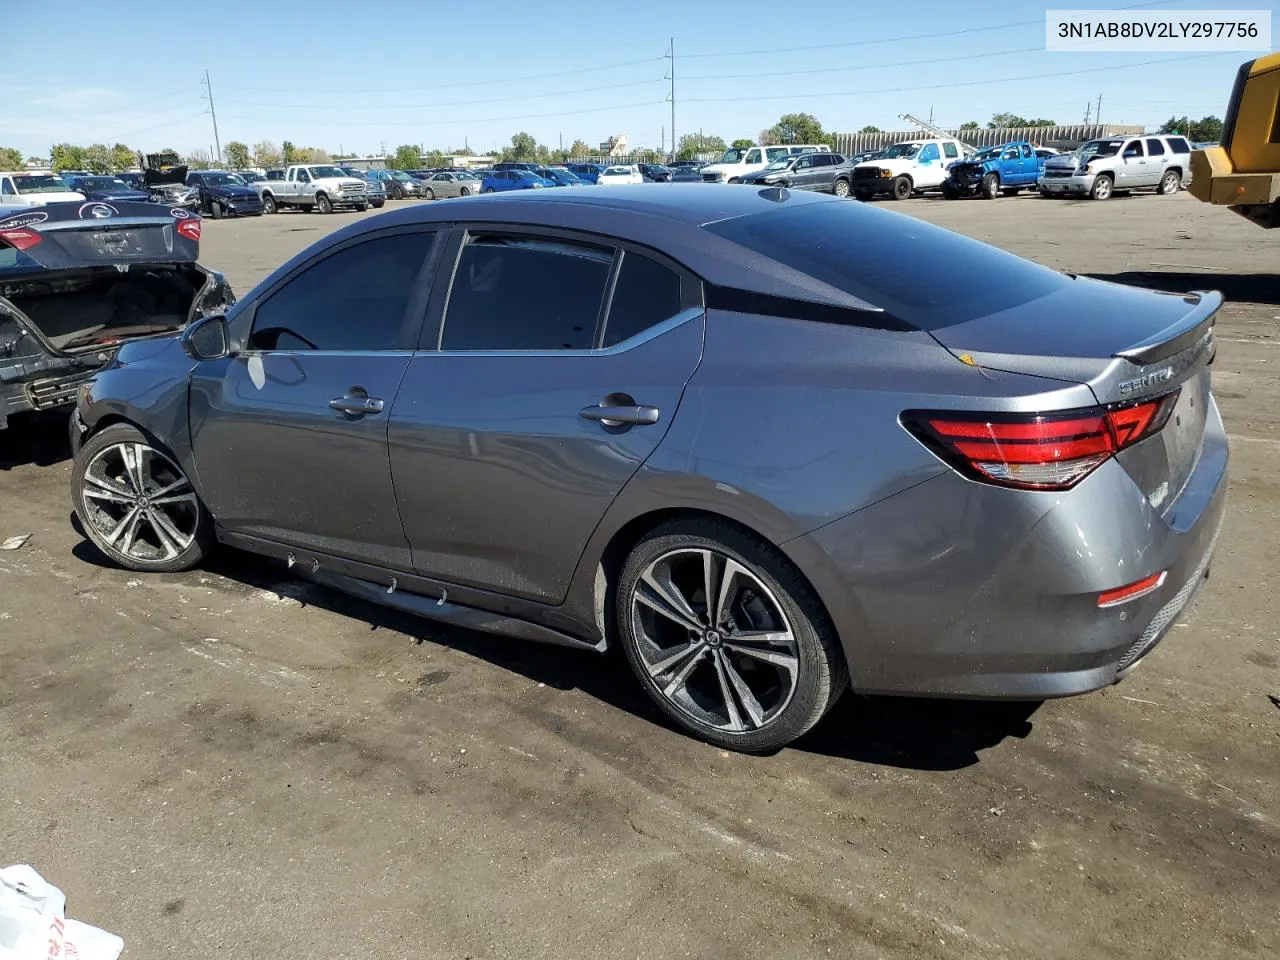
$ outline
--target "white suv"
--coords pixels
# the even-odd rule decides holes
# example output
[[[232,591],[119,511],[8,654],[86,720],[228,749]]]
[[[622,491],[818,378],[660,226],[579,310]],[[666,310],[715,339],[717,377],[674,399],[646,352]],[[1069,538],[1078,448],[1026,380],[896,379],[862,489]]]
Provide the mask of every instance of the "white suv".
[[[965,156],[960,142],[953,139],[924,139],[893,144],[872,159],[863,162],[854,167],[852,183],[854,197],[865,201],[877,194],[885,193],[897,200],[905,199],[921,191],[940,188],[948,175],[947,167]]]
[[[741,179],[760,171],[775,160],[792,155],[810,152],[830,152],[830,147],[822,143],[813,145],[795,145],[757,146],[749,148],[729,148],[719,161],[700,168],[700,173],[703,181],[715,183],[728,182],[733,178]]]
[[[1168,195],[1176,193],[1190,174],[1190,144],[1184,137],[1175,135],[1146,135],[1142,136],[1104,138],[1088,141],[1073,153],[1047,159],[1039,185],[1042,196],[1080,195],[1097,200],[1107,200],[1116,191],[1151,189],[1160,194]]]

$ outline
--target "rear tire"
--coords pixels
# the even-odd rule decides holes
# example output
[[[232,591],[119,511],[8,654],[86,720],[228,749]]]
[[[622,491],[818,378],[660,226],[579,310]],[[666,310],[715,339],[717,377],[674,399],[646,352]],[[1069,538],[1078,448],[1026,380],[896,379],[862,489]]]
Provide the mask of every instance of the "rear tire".
[[[911,197],[913,190],[913,183],[910,177],[903,175],[895,178],[892,185],[892,198],[899,201],[907,199]]]
[[[979,196],[985,199],[995,199],[999,194],[999,179],[997,175],[993,173],[988,173],[982,177],[979,189]]]
[[[174,457],[132,424],[118,423],[91,436],[77,452],[72,472],[72,500],[84,534],[113,562],[132,571],[173,572],[196,567],[213,546],[212,519]]]
[[[1175,170],[1169,170],[1163,175],[1157,191],[1162,195],[1171,195],[1177,193],[1181,186],[1181,176],[1179,172]]]
[[[426,200],[435,200],[436,198],[433,188],[429,187],[425,189],[424,196]]]
[[[1090,191],[1090,198],[1099,201],[1104,201],[1108,199],[1112,196],[1114,185],[1112,179],[1106,175],[1098,175],[1095,179]]]
[[[747,752],[768,752],[781,748],[810,730],[848,688],[847,666],[835,632],[811,585],[772,544],[725,521],[707,518],[673,520],[654,529],[639,542],[627,558],[619,578],[615,600],[620,645],[643,689],[666,715],[695,736],[722,747]],[[708,561],[713,572],[710,591],[704,587]]]
[[[468,187],[461,187],[460,190],[460,196],[465,197],[470,195],[472,193]]]

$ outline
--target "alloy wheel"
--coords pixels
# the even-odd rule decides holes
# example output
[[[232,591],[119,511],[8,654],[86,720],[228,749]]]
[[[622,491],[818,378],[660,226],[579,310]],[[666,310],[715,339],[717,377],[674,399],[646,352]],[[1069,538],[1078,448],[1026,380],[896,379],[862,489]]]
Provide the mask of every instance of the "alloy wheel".
[[[191,547],[199,532],[200,508],[194,489],[179,467],[164,453],[142,442],[121,442],[104,447],[94,455],[84,470],[80,492],[85,509],[84,522],[92,527],[102,544],[138,564],[161,564],[173,560]]]
[[[785,710],[796,691],[800,652],[793,629],[774,594],[747,565],[719,551],[702,547],[670,549],[648,565],[636,582],[630,601],[632,625],[643,669],[660,695],[695,722],[731,734],[745,734],[765,728]]]

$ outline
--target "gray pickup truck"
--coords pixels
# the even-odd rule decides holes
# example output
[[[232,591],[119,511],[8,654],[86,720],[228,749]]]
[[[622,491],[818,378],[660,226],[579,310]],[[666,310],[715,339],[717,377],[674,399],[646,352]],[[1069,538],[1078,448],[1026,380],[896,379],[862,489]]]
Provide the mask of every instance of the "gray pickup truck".
[[[367,181],[344,174],[339,168],[331,164],[310,164],[287,166],[282,180],[265,180],[251,184],[262,198],[265,213],[275,213],[286,207],[296,207],[307,213],[315,210],[327,214],[343,206],[365,211],[370,203]]]

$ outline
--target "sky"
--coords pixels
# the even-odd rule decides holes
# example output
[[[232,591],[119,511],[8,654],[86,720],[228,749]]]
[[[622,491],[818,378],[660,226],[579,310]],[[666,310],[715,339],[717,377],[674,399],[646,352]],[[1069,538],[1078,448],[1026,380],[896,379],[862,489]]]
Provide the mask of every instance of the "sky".
[[[482,152],[509,144],[513,133],[526,131],[553,148],[580,138],[594,147],[611,135],[626,134],[632,148],[671,145],[670,50],[674,38],[676,132],[753,138],[787,112],[811,112],[829,132],[853,132],[870,123],[890,131],[910,128],[898,117],[906,112],[948,128],[1003,112],[1078,124],[1102,95],[1102,121],[1157,126],[1170,116],[1222,116],[1237,66],[1259,53],[1046,53],[1043,6],[925,0],[909,3],[674,0],[670,3],[489,0],[474,5],[433,0],[381,0],[369,5],[331,0],[223,0],[156,12],[154,30],[143,12],[103,0],[62,0],[57,6],[58,35],[88,24],[82,54],[39,55],[54,28],[41,4],[19,2],[6,12],[6,56],[0,69],[0,145],[45,158],[52,143],[122,142],[141,149],[214,150],[207,71],[221,142],[269,140],[364,155],[393,151],[399,143]],[[1060,3],[1052,8],[1141,9],[1273,9],[1268,3],[1209,0]],[[176,29],[175,19],[191,18],[190,29]]]

